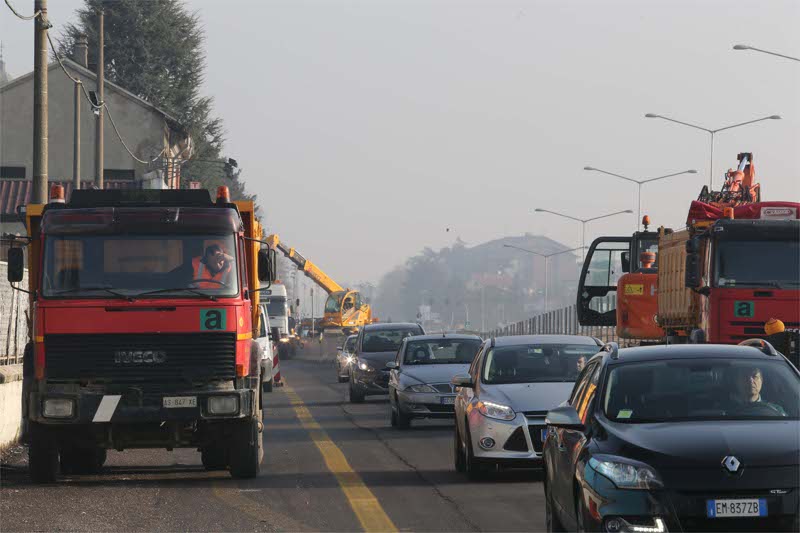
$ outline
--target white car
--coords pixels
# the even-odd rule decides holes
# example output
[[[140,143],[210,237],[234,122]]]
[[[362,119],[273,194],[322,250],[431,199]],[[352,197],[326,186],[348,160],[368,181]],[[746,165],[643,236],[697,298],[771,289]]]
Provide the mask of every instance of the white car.
[[[264,393],[272,392],[273,386],[274,371],[273,366],[274,357],[277,350],[275,344],[271,341],[268,327],[268,319],[262,306],[260,312],[260,326],[259,335],[255,340],[261,352],[261,386]]]

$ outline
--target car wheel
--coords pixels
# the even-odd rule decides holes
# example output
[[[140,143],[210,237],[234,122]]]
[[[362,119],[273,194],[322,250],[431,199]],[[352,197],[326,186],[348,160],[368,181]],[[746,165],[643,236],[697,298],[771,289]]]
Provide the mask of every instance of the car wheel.
[[[457,472],[462,473],[466,472],[466,460],[464,448],[462,444],[457,422],[454,426],[454,467]]]
[[[352,403],[363,403],[365,396],[362,392],[356,389],[352,380],[349,380],[350,385],[349,386],[349,401]]]
[[[555,512],[554,504],[549,486],[545,476],[544,486],[546,505],[545,511],[546,525],[546,530],[551,533],[556,532],[564,532],[565,530],[559,519],[559,518]]]
[[[472,443],[471,435],[468,422],[465,423],[466,457],[466,472],[469,479],[475,481],[484,479],[487,471],[486,467],[475,458]]]
[[[397,422],[396,427],[399,429],[406,429],[410,428],[411,424],[411,417],[408,415],[403,413],[398,406],[396,412],[396,418]]]

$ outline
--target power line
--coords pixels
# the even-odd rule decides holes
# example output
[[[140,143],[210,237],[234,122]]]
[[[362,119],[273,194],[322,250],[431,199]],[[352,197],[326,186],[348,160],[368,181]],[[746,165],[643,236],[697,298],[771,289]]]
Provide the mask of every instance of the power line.
[[[15,15],[19,18],[23,20],[29,21],[38,18],[42,15],[42,10],[38,11],[30,16],[26,16],[22,15],[18,12],[16,10],[11,4],[9,0],[5,0],[5,3],[12,12]]]
[[[140,163],[144,164],[148,164],[154,162],[162,156],[166,152],[166,147],[154,158],[152,160],[148,161],[140,159],[134,155],[125,142],[118,129],[115,123],[111,114],[110,109],[104,102],[102,106],[106,109],[109,119],[116,134],[123,146],[133,159]]]

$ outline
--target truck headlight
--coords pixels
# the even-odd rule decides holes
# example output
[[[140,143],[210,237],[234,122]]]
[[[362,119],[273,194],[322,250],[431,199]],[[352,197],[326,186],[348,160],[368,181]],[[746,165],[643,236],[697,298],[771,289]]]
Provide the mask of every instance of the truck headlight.
[[[280,338],[279,342],[283,343],[287,343],[289,342],[289,338],[287,337],[284,337]]]
[[[438,391],[429,385],[425,384],[420,384],[418,385],[414,385],[407,387],[406,391],[407,390],[418,393],[435,393]]]
[[[663,483],[656,471],[648,465],[621,460],[603,459],[592,457],[589,462],[589,465],[600,474],[611,480],[617,488],[623,489],[644,490],[660,489],[663,488]]]
[[[44,399],[42,416],[49,418],[72,418],[74,411],[74,403],[72,399],[56,398],[49,399]]]
[[[480,413],[487,417],[502,420],[513,420],[516,415],[511,407],[487,401],[479,401],[476,405],[476,407]]]
[[[214,396],[209,397],[207,405],[209,414],[216,415],[233,414],[238,412],[238,397],[234,396]]]

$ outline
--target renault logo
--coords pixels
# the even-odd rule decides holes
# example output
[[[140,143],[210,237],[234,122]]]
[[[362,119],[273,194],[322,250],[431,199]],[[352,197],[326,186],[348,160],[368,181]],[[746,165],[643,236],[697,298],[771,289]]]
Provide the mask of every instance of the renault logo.
[[[166,352],[160,351],[119,350],[114,353],[114,360],[115,364],[161,364],[166,362]]]
[[[730,473],[734,473],[738,472],[741,464],[739,460],[734,456],[727,456],[723,458],[722,464]]]

